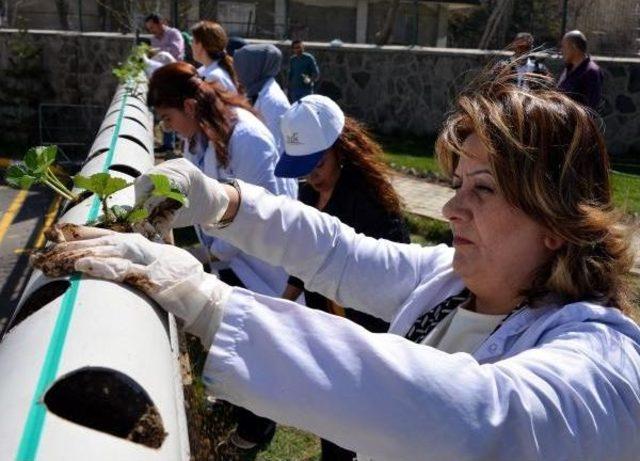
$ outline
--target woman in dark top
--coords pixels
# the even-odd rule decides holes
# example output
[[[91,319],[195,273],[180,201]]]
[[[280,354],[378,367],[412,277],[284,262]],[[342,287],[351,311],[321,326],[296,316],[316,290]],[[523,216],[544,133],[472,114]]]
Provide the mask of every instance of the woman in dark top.
[[[382,161],[382,150],[357,121],[345,116],[337,105],[328,98],[312,94],[294,104],[282,117],[281,127],[286,149],[275,170],[276,177],[306,177],[306,183],[299,189],[299,200],[337,218],[360,233],[373,237],[405,243],[409,243],[409,234],[402,214],[401,201],[388,179],[386,167]],[[305,290],[303,281],[291,276],[282,297],[295,301],[304,290],[306,306],[343,316],[373,332],[386,332],[390,325],[379,318],[339,305],[319,294]],[[322,439],[322,459],[326,461],[352,461],[356,454]]]

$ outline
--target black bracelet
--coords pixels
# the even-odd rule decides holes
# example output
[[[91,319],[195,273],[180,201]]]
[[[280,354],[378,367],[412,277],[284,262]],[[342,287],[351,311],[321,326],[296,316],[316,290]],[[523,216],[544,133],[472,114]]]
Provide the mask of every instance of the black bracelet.
[[[223,183],[229,185],[233,186],[238,193],[238,210],[241,204],[241,197],[242,199],[241,189],[237,180],[234,180]],[[223,229],[231,224],[235,218],[235,214],[233,217],[227,219],[221,220],[216,224],[216,228]]]

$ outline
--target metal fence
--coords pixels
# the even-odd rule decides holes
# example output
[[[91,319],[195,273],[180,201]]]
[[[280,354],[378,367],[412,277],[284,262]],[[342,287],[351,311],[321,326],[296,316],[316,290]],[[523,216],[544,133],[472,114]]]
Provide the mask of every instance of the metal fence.
[[[640,0],[481,0],[479,5],[449,10],[448,47],[477,48],[491,23],[493,29],[487,48],[502,49],[518,31],[532,32],[540,46],[556,47],[564,30],[581,29],[589,39],[591,53],[600,55],[637,56],[640,49]],[[206,9],[202,5],[206,3],[214,5],[231,4],[244,5],[225,18],[218,13],[218,18],[231,34],[251,38],[278,39],[295,37],[313,41],[319,39],[305,17],[288,17],[283,21],[274,17],[272,2],[210,2],[179,0],[168,1],[100,0],[68,0],[64,2],[45,0],[0,0],[0,27],[24,27],[38,29],[65,29],[87,31],[144,31],[144,16],[155,5],[162,5],[158,11],[178,24],[180,29],[187,30],[201,17],[216,17],[215,9]],[[408,17],[396,22],[393,43],[409,45],[415,44],[417,22]],[[403,15],[418,13],[418,9],[409,8],[411,1],[403,1]],[[59,10],[59,4],[66,4],[66,11]]]

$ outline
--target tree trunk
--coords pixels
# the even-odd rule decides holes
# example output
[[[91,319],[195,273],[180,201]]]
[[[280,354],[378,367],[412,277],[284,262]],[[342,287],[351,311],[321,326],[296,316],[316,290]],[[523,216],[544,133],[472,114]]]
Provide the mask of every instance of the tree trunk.
[[[387,13],[386,20],[382,30],[375,34],[376,42],[377,45],[380,46],[387,44],[393,32],[394,27],[400,0],[392,0],[391,4]]]

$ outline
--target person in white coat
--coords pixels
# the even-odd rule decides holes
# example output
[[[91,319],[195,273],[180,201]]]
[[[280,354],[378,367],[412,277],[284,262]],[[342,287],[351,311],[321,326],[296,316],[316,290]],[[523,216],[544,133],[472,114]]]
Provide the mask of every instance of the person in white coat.
[[[271,44],[250,44],[238,49],[234,56],[234,67],[237,73],[238,79],[242,86],[246,96],[256,109],[261,113],[266,124],[276,139],[280,152],[284,152],[284,144],[280,128],[280,119],[291,106],[284,92],[276,80],[281,70],[282,54],[278,48]]]
[[[192,45],[192,50],[194,58],[202,66],[197,69],[202,78],[208,82],[218,82],[226,90],[234,93],[238,91],[238,80],[233,65],[233,58],[226,53],[226,48],[228,41],[227,35],[224,29],[220,24],[210,21],[201,21],[192,26],[191,33],[193,38]]]
[[[273,135],[280,155],[284,152],[284,143],[280,128],[280,122],[282,117],[291,106],[287,97],[275,79],[281,70],[282,54],[278,48],[273,45],[251,44],[238,49],[234,56],[234,65],[240,83],[246,96],[260,115],[262,119]],[[296,179],[283,179],[291,197],[296,196],[298,188]]]
[[[600,131],[586,110],[554,90],[516,88],[513,75],[492,75],[460,96],[435,145],[444,171],[451,176],[456,195],[443,207],[454,234],[453,246],[421,247],[368,238],[315,209],[248,184],[224,185],[203,175],[195,168],[177,175],[171,161],[151,171],[168,175],[189,195],[189,205],[156,222],[159,227],[201,224],[207,231],[300,277],[311,290],[392,322],[389,334],[374,334],[342,318],[227,285],[198,269],[200,264],[181,249],[119,234],[61,244],[52,250],[60,257],[75,259],[75,269],[97,277],[134,283],[142,279],[142,290],[185,322],[185,329],[197,335],[210,352],[202,376],[211,393],[281,422],[301,428],[357,451],[359,460],[500,461],[527,460],[634,461],[640,450],[640,328],[626,315],[632,307],[627,275],[633,260],[629,236],[612,203],[606,151]],[[138,201],[155,210],[149,177],[142,175],[135,184]]]
[[[260,186],[277,195],[289,192],[284,179],[274,177],[274,169],[279,156],[272,135],[258,118],[246,99],[240,95],[223,92],[216,83],[206,83],[198,75],[194,67],[186,63],[174,63],[161,68],[153,74],[149,84],[148,103],[159,116],[165,125],[170,127],[188,140],[185,157],[209,177],[224,181],[238,179]],[[205,264],[213,259],[227,262],[229,268],[222,273],[245,287],[263,294],[278,295],[284,289],[287,277],[282,268],[275,267],[245,253],[221,239],[208,236],[198,232],[205,249],[197,253]]]

